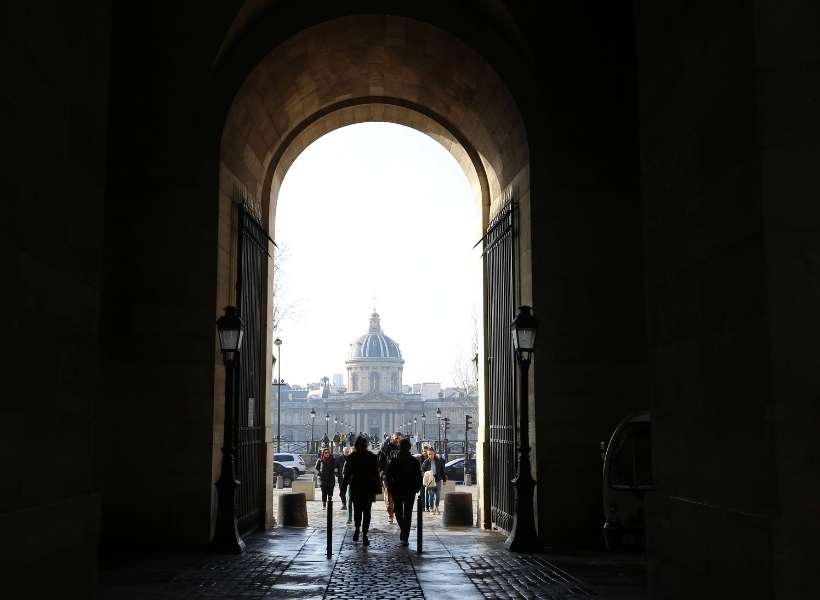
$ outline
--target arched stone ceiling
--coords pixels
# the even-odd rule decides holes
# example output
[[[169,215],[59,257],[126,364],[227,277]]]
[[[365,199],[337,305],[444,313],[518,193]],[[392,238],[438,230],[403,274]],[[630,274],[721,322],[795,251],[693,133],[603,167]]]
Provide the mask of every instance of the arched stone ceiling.
[[[245,80],[229,111],[222,139],[221,189],[226,195],[239,183],[260,198],[271,198],[274,216],[276,193],[287,168],[302,149],[328,131],[355,122],[384,120],[412,126],[435,137],[453,152],[486,204],[493,199],[528,166],[528,151],[525,130],[517,106],[497,74],[474,51],[444,31],[418,21],[395,16],[365,15],[340,18],[311,27],[271,51]]]

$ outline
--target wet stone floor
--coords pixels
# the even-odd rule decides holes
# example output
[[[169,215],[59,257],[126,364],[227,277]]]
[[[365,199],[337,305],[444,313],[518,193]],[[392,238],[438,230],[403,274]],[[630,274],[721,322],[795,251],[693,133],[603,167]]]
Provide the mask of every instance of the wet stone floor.
[[[196,598],[278,599],[405,599],[466,600],[492,598],[539,598],[544,599],[597,598],[609,600],[645,599],[643,569],[608,557],[586,557],[546,554],[533,555],[509,553],[503,548],[504,536],[476,528],[444,528],[439,515],[424,513],[423,554],[416,553],[415,514],[408,548],[399,545],[397,524],[389,524],[383,501],[374,504],[369,547],[352,541],[353,527],[346,524],[347,512],[342,511],[337,497],[333,511],[332,558],[326,558],[327,516],[319,501],[308,501],[309,528],[276,528],[247,538],[245,553],[234,557],[203,554],[141,556],[102,564],[98,597],[107,600],[162,600]],[[458,488],[475,493],[475,488]]]

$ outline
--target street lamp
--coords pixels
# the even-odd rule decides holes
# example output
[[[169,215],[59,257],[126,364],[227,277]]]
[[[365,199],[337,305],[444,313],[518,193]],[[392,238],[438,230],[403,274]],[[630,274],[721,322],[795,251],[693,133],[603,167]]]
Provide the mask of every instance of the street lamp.
[[[423,411],[421,418],[422,418],[423,429],[423,433],[422,437],[426,442],[426,415]]]
[[[240,351],[243,337],[243,324],[235,306],[229,306],[224,309],[226,313],[216,321],[219,343],[226,371],[224,427],[221,470],[219,479],[215,484],[218,491],[218,502],[215,532],[210,544],[210,549],[215,552],[237,554],[242,553],[245,545],[238,531],[235,510],[236,490],[240,482],[236,478],[235,472],[236,410],[234,377],[236,361]]]
[[[440,407],[436,409],[436,414],[438,421],[438,452],[441,452],[441,420],[442,416]],[[440,396],[441,398],[441,393]]]
[[[414,417],[413,420],[413,433],[414,437],[418,437],[417,428],[417,424],[418,420],[417,417]]]
[[[518,410],[519,450],[517,472],[512,482],[515,487],[515,510],[511,532],[504,545],[508,550],[518,552],[534,552],[543,549],[538,536],[534,519],[533,502],[533,494],[536,483],[531,474],[531,466],[529,438],[528,396],[529,368],[534,350],[536,331],[538,324],[530,306],[520,306],[519,311],[511,325],[512,340],[519,369],[519,379]]]
[[[315,408],[311,408],[310,414],[311,426],[311,451],[315,452],[315,447],[314,428],[316,413],[314,409]]]
[[[338,417],[334,417],[334,438],[338,431],[338,426],[339,420],[338,422]]]
[[[479,356],[476,351],[472,360],[474,364],[474,368],[475,390],[476,397],[478,397],[478,387],[479,375],[478,370]],[[469,396],[469,389],[468,391],[468,398]]]
[[[329,419],[330,421],[329,413],[326,413],[326,418],[325,416],[326,422],[326,437],[329,437]]]
[[[274,343],[277,348],[277,355],[279,356],[274,358],[274,364],[279,363],[278,371],[279,379],[274,379],[274,383],[277,387],[277,453],[281,452],[281,387],[283,384],[281,377],[281,347],[282,341],[277,337],[274,341]]]

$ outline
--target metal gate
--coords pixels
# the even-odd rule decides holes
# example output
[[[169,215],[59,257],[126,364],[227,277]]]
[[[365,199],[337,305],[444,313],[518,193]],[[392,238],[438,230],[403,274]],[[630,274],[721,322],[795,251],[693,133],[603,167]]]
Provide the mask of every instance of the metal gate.
[[[491,468],[491,519],[496,526],[507,531],[511,531],[514,509],[514,490],[511,481],[515,475],[516,412],[515,399],[515,367],[510,328],[515,312],[514,284],[515,278],[514,259],[514,206],[512,198],[492,221],[485,235],[484,264],[488,303],[489,401],[490,462]]]
[[[237,302],[244,327],[244,333],[238,369],[236,420],[238,433],[237,438],[237,477],[239,481],[237,509],[238,527],[242,534],[263,526],[264,512],[265,458],[264,427],[262,421],[261,403],[265,398],[262,385],[263,365],[262,321],[264,301],[264,272],[265,258],[268,254],[268,236],[260,221],[244,201],[239,207],[239,221]]]

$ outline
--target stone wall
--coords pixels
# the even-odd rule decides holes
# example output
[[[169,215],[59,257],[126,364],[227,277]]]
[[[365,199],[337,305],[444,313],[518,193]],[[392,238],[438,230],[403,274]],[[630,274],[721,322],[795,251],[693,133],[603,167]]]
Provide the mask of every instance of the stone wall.
[[[818,498],[817,450],[807,424],[817,422],[818,344],[816,261],[818,246],[817,174],[818,142],[818,7],[811,3],[752,4],[674,3],[674,8],[640,1],[636,19],[640,75],[642,175],[652,402],[657,490],[650,498],[648,515],[652,592],[667,598],[685,598],[707,587],[747,598],[812,597],[807,574],[818,553],[805,551],[819,532],[817,512],[808,506]]]
[[[5,82],[0,86],[3,193],[0,242],[5,343],[2,389],[0,396],[0,448],[4,469],[0,482],[0,577],[4,591],[29,589],[38,596],[55,596],[70,588],[77,597],[92,597],[96,580],[97,546],[99,538],[101,488],[94,462],[98,417],[103,404],[100,337],[104,204],[107,162],[110,7],[108,1],[67,4],[49,1],[35,3],[10,3],[5,6],[2,47]]]

